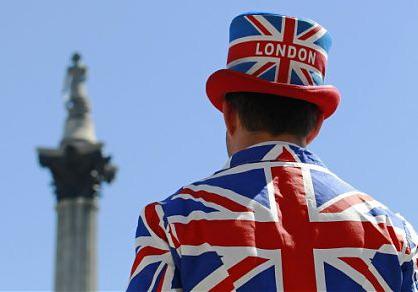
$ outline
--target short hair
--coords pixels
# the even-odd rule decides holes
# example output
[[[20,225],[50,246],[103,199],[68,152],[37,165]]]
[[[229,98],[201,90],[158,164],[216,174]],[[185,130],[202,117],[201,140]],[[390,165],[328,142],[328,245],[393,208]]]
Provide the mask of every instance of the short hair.
[[[280,96],[268,94],[245,92],[226,93],[225,99],[238,113],[239,118],[245,129],[251,132],[266,132],[273,135],[286,134],[291,134],[300,137],[305,137],[313,130],[317,123],[320,113],[318,107],[311,103],[302,100]]]

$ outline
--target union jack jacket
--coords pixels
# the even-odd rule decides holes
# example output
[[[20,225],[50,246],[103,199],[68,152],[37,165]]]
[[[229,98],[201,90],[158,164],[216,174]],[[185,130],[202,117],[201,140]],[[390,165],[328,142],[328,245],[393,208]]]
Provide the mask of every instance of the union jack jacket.
[[[314,154],[303,148],[285,142],[269,142],[255,145],[233,155],[224,168],[207,178],[184,187],[163,201],[147,205],[140,216],[136,234],[136,256],[132,267],[128,291],[283,291],[418,291],[418,236],[407,221],[370,196],[357,190],[328,170]]]

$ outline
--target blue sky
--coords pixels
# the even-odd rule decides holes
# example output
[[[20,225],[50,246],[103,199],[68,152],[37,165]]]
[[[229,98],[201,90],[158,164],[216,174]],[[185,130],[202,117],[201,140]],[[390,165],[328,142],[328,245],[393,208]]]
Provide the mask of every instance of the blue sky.
[[[0,171],[1,192],[0,225],[2,232],[0,255],[1,289],[52,289],[55,235],[55,216],[50,173],[38,166],[35,150],[36,146],[56,146],[61,138],[65,113],[60,93],[65,69],[74,50],[80,51],[90,69],[88,85],[98,137],[106,143],[106,152],[112,154],[120,169],[115,183],[104,188],[100,203],[99,226],[99,287],[103,290],[120,290],[125,288],[133,255],[134,235],[138,213],[146,203],[163,199],[185,184],[208,175],[222,166],[227,157],[224,142],[224,128],[221,116],[205,98],[205,81],[210,73],[225,66],[228,42],[228,26],[233,16],[246,11],[266,11],[314,19],[330,30],[334,44],[330,54],[326,83],[336,85],[342,93],[342,103],[336,114],[325,123],[321,135],[310,147],[337,174],[402,214],[417,227],[418,222],[416,182],[418,178],[415,166],[418,162],[418,106],[416,90],[418,57],[416,50],[418,43],[418,5],[416,1],[346,1],[270,0],[154,1],[26,1],[2,1],[0,12],[1,61],[1,138],[0,149],[2,164]]]

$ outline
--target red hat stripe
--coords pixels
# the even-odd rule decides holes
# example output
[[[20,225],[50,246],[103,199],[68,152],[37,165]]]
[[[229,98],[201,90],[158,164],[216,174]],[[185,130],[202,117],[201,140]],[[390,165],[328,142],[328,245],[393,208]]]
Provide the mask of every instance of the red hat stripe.
[[[290,61],[287,59],[282,59],[279,68],[279,70],[277,78],[277,82],[284,83],[288,83],[290,78],[289,69],[290,71]]]
[[[284,32],[283,41],[292,44],[294,40],[295,32],[296,19],[289,17],[286,18],[284,18]]]
[[[284,18],[284,30],[283,43],[288,44],[293,44],[295,33],[295,19],[291,18]],[[290,59],[288,58],[282,58],[281,60],[277,81],[280,82],[284,83],[288,83],[290,76],[289,72],[290,68]]]
[[[230,68],[231,63],[245,58],[271,58],[284,59],[289,61],[294,61],[314,67],[323,77],[325,73],[326,58],[322,53],[309,47],[294,43],[281,42],[281,41],[254,40],[235,44],[229,50],[227,63]]]

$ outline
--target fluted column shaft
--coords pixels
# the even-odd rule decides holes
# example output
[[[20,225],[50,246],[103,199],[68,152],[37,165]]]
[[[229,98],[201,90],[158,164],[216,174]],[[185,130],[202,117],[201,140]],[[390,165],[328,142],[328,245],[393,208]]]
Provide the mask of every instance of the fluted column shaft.
[[[86,291],[95,291],[97,288],[97,279],[96,262],[97,258],[96,251],[96,232],[98,204],[97,198],[89,198],[79,197],[77,198],[63,199],[58,202],[56,207],[57,217],[57,238],[55,280],[55,291],[77,291],[81,292]]]

